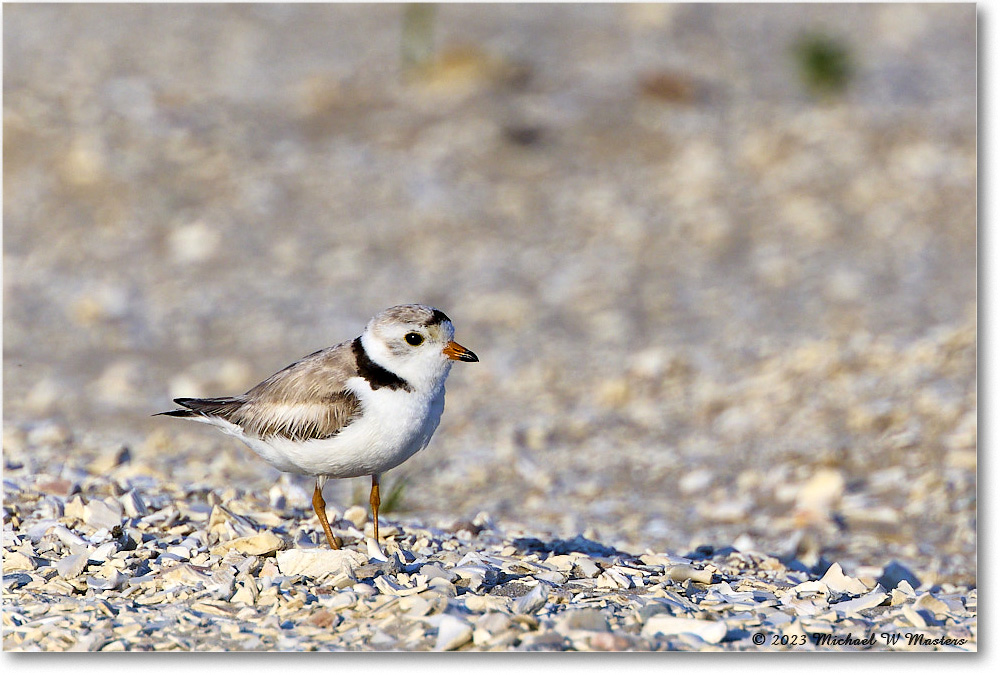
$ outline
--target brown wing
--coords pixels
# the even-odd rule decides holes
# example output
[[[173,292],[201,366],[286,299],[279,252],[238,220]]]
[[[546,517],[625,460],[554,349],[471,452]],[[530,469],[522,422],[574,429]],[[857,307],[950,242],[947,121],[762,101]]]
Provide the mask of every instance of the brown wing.
[[[361,405],[357,397],[344,388],[346,381],[357,373],[356,364],[350,349],[350,341],[341,344],[312,354],[280,371],[254,387],[242,396],[210,399],[175,399],[176,403],[187,409],[161,413],[181,417],[201,416],[221,418],[241,427],[246,434],[260,438],[279,436],[297,440],[333,437],[360,415]]]

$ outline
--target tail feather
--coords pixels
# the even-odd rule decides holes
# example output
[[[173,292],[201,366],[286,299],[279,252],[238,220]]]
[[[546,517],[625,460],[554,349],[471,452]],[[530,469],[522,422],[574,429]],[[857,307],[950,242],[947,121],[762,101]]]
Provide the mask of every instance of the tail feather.
[[[243,406],[244,400],[238,397],[222,397],[201,399],[191,398],[178,398],[173,401],[183,408],[155,414],[182,418],[201,417],[217,417],[228,420]]]
[[[200,416],[192,410],[182,409],[177,409],[175,410],[167,411],[156,413],[152,416],[171,416],[181,418],[187,418]]]

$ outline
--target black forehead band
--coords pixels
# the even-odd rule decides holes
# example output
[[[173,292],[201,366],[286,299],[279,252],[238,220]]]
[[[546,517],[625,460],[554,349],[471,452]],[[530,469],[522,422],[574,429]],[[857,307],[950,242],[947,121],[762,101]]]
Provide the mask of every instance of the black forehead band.
[[[438,309],[434,309],[433,311],[431,320],[426,325],[438,325],[446,321],[451,322],[450,318],[444,313]]]

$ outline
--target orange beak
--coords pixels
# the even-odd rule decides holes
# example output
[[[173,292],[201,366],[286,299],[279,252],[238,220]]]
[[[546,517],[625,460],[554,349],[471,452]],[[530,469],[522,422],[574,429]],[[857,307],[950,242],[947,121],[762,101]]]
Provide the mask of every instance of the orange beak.
[[[443,352],[449,359],[468,362],[479,362],[478,358],[473,352],[457,343],[451,340],[443,350]]]

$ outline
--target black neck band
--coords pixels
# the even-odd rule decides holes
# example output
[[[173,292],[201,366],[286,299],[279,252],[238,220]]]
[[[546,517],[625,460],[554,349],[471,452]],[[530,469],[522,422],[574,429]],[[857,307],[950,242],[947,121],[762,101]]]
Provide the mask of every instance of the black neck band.
[[[412,391],[411,386],[402,378],[374,362],[365,351],[360,336],[352,342],[352,350],[356,358],[359,375],[367,381],[374,391],[384,386],[393,389],[403,389],[407,391]]]

